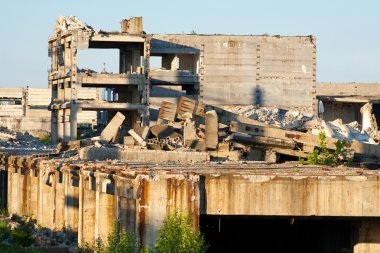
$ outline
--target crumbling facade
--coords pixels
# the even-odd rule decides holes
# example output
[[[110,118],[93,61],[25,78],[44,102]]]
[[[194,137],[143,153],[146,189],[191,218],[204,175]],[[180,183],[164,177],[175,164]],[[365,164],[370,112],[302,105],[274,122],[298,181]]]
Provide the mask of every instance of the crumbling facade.
[[[48,45],[52,63],[49,73],[49,85],[52,89],[52,102],[50,106],[52,113],[52,129],[51,134],[53,143],[64,141],[75,140],[77,135],[77,113],[82,110],[95,111],[107,111],[110,118],[117,111],[123,112],[128,118],[127,126],[132,127],[136,125],[147,124],[148,116],[148,97],[149,81],[147,71],[149,67],[150,45],[150,39],[142,33],[142,26],[135,34],[131,34],[127,26],[123,25],[126,30],[121,33],[108,33],[96,32],[91,28],[74,17],[62,17],[57,20],[55,33],[49,38]],[[118,74],[104,73],[95,73],[79,69],[77,61],[77,51],[89,48],[118,48],[120,52],[120,70]],[[109,97],[108,101],[78,101],[78,90],[82,87],[100,87],[112,89],[112,98]]]
[[[53,61],[49,76],[52,141],[59,145],[29,150],[24,149],[30,142],[0,150],[0,206],[20,215],[31,215],[40,225],[53,231],[63,229],[81,245],[94,246],[99,237],[105,244],[113,226],[117,221],[121,228],[136,235],[143,246],[153,246],[164,219],[174,210],[186,213],[193,218],[193,226],[201,229],[210,245],[210,252],[247,252],[247,248],[263,252],[310,252],[310,244],[315,252],[344,252],[367,253],[379,252],[380,216],[379,179],[380,147],[377,143],[376,106],[374,100],[367,97],[368,103],[361,109],[363,130],[346,124],[346,119],[327,122],[315,116],[322,109],[316,97],[324,102],[347,101],[345,95],[332,84],[316,86],[316,51],[315,38],[311,36],[292,36],[162,35],[148,35],[143,32],[141,17],[121,21],[121,33],[97,31],[73,17],[61,17],[57,20],[55,33],[49,38],[49,53]],[[90,48],[115,48],[119,50],[119,73],[95,72],[81,67],[77,61],[77,51]],[[75,140],[80,111],[95,111],[106,118],[107,124],[99,136]],[[310,153],[332,158],[332,164],[340,167],[321,165],[308,166],[298,159],[309,159]],[[104,87],[106,99],[93,99],[82,91]],[[0,140],[19,142],[17,134],[5,132],[0,135]],[[152,57],[159,57],[161,65],[158,69],[151,66]],[[365,91],[355,86],[355,95],[366,96]],[[326,109],[325,118],[335,115]],[[325,132],[326,138],[317,137],[319,132]]]
[[[315,112],[316,52],[315,38],[311,36],[296,36],[292,37],[270,36],[187,35],[148,35],[143,32],[141,17],[122,21],[122,33],[109,33],[95,30],[74,17],[60,17],[57,21],[55,33],[49,38],[49,54],[52,60],[51,72],[49,70],[49,84],[52,88],[52,139],[54,143],[76,139],[77,112],[83,110],[107,111],[110,120],[115,111],[121,111],[126,117],[125,128],[148,124],[150,107],[152,115],[157,116],[157,109],[163,98],[172,96],[178,101],[178,94],[191,96],[201,102],[213,105],[253,104],[262,106],[295,107],[306,107],[310,112]],[[120,68],[117,74],[91,72],[80,69],[76,57],[77,51],[89,48],[117,48],[120,53]],[[78,101],[77,90],[81,87],[104,87],[109,91],[108,101],[101,103]],[[150,68],[150,56],[161,58],[161,68]],[[177,87],[186,92],[181,94],[179,89],[174,88],[171,96],[172,87]],[[151,94],[160,96],[155,98]]]

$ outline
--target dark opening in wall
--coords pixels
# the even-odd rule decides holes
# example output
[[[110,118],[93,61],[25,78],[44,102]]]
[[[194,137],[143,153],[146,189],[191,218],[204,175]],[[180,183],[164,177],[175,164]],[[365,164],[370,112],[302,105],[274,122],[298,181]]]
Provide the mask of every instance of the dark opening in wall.
[[[373,104],[373,109],[372,109],[374,116],[375,114],[377,125],[380,126],[380,104]]]
[[[285,252],[300,253],[335,253],[352,252],[355,238],[355,221],[330,218],[297,217],[241,216],[218,216],[202,215],[200,219],[200,226],[210,247],[208,252],[235,252],[233,253],[246,252],[285,253]]]

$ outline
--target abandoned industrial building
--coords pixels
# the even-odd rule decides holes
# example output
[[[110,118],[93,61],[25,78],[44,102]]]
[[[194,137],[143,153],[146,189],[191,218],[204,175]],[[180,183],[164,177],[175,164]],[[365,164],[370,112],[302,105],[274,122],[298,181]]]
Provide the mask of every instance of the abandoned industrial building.
[[[41,227],[54,231],[66,230],[82,246],[94,247],[99,237],[106,244],[116,221],[127,231],[136,235],[143,246],[153,247],[164,219],[175,210],[192,217],[193,226],[203,232],[210,252],[338,252],[371,253],[380,252],[380,153],[378,124],[380,120],[380,83],[317,83],[317,39],[312,36],[154,34],[144,33],[142,17],[121,20],[121,32],[108,32],[95,29],[72,16],[57,18],[54,32],[48,39],[48,52],[52,66],[48,73],[48,88],[0,88],[0,206],[14,214],[32,216]],[[77,56],[78,52],[91,49],[118,49],[119,73],[97,72],[81,64]],[[35,136],[50,134],[51,145],[39,143],[29,133]],[[80,135],[81,126],[90,129],[88,136]],[[159,60],[159,67],[152,67],[152,57]],[[317,162],[311,166],[312,154]]]

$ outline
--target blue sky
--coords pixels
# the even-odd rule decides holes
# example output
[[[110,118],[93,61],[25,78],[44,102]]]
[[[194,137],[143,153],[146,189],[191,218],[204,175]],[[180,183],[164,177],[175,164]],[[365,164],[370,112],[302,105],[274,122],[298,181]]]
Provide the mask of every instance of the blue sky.
[[[47,87],[47,71],[50,67],[50,59],[47,55],[47,38],[52,33],[56,17],[60,15],[74,15],[95,28],[106,30],[120,30],[120,21],[131,16],[144,16],[144,30],[148,33],[189,33],[194,29],[197,33],[244,34],[296,35],[315,35],[317,39],[317,81],[324,82],[380,82],[380,1],[326,0],[313,1],[291,0],[286,1],[276,0],[247,1],[239,0],[230,1],[224,0],[197,0],[183,1],[166,0],[156,1],[136,0],[132,1],[104,0],[67,0],[63,1],[53,0],[42,0],[26,1],[17,0],[0,2],[0,87],[19,87],[28,85],[34,87]],[[80,52],[79,59],[82,66],[88,66],[98,70],[102,68],[102,63],[106,62],[106,69],[112,71],[117,69],[117,51]]]

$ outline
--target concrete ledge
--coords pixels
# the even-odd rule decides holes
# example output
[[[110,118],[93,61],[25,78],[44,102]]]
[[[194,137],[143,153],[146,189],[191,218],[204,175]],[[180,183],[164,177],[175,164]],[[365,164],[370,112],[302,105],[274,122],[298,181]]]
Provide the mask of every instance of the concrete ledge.
[[[95,148],[91,147],[89,148],[84,148],[81,150],[79,155],[81,160],[96,160],[100,161],[110,159],[115,159],[125,161],[134,161],[153,162],[157,163],[172,162],[179,162],[183,163],[194,162],[201,162],[210,161],[210,155],[206,152],[193,152],[173,151],[151,150],[124,149],[110,148]]]

